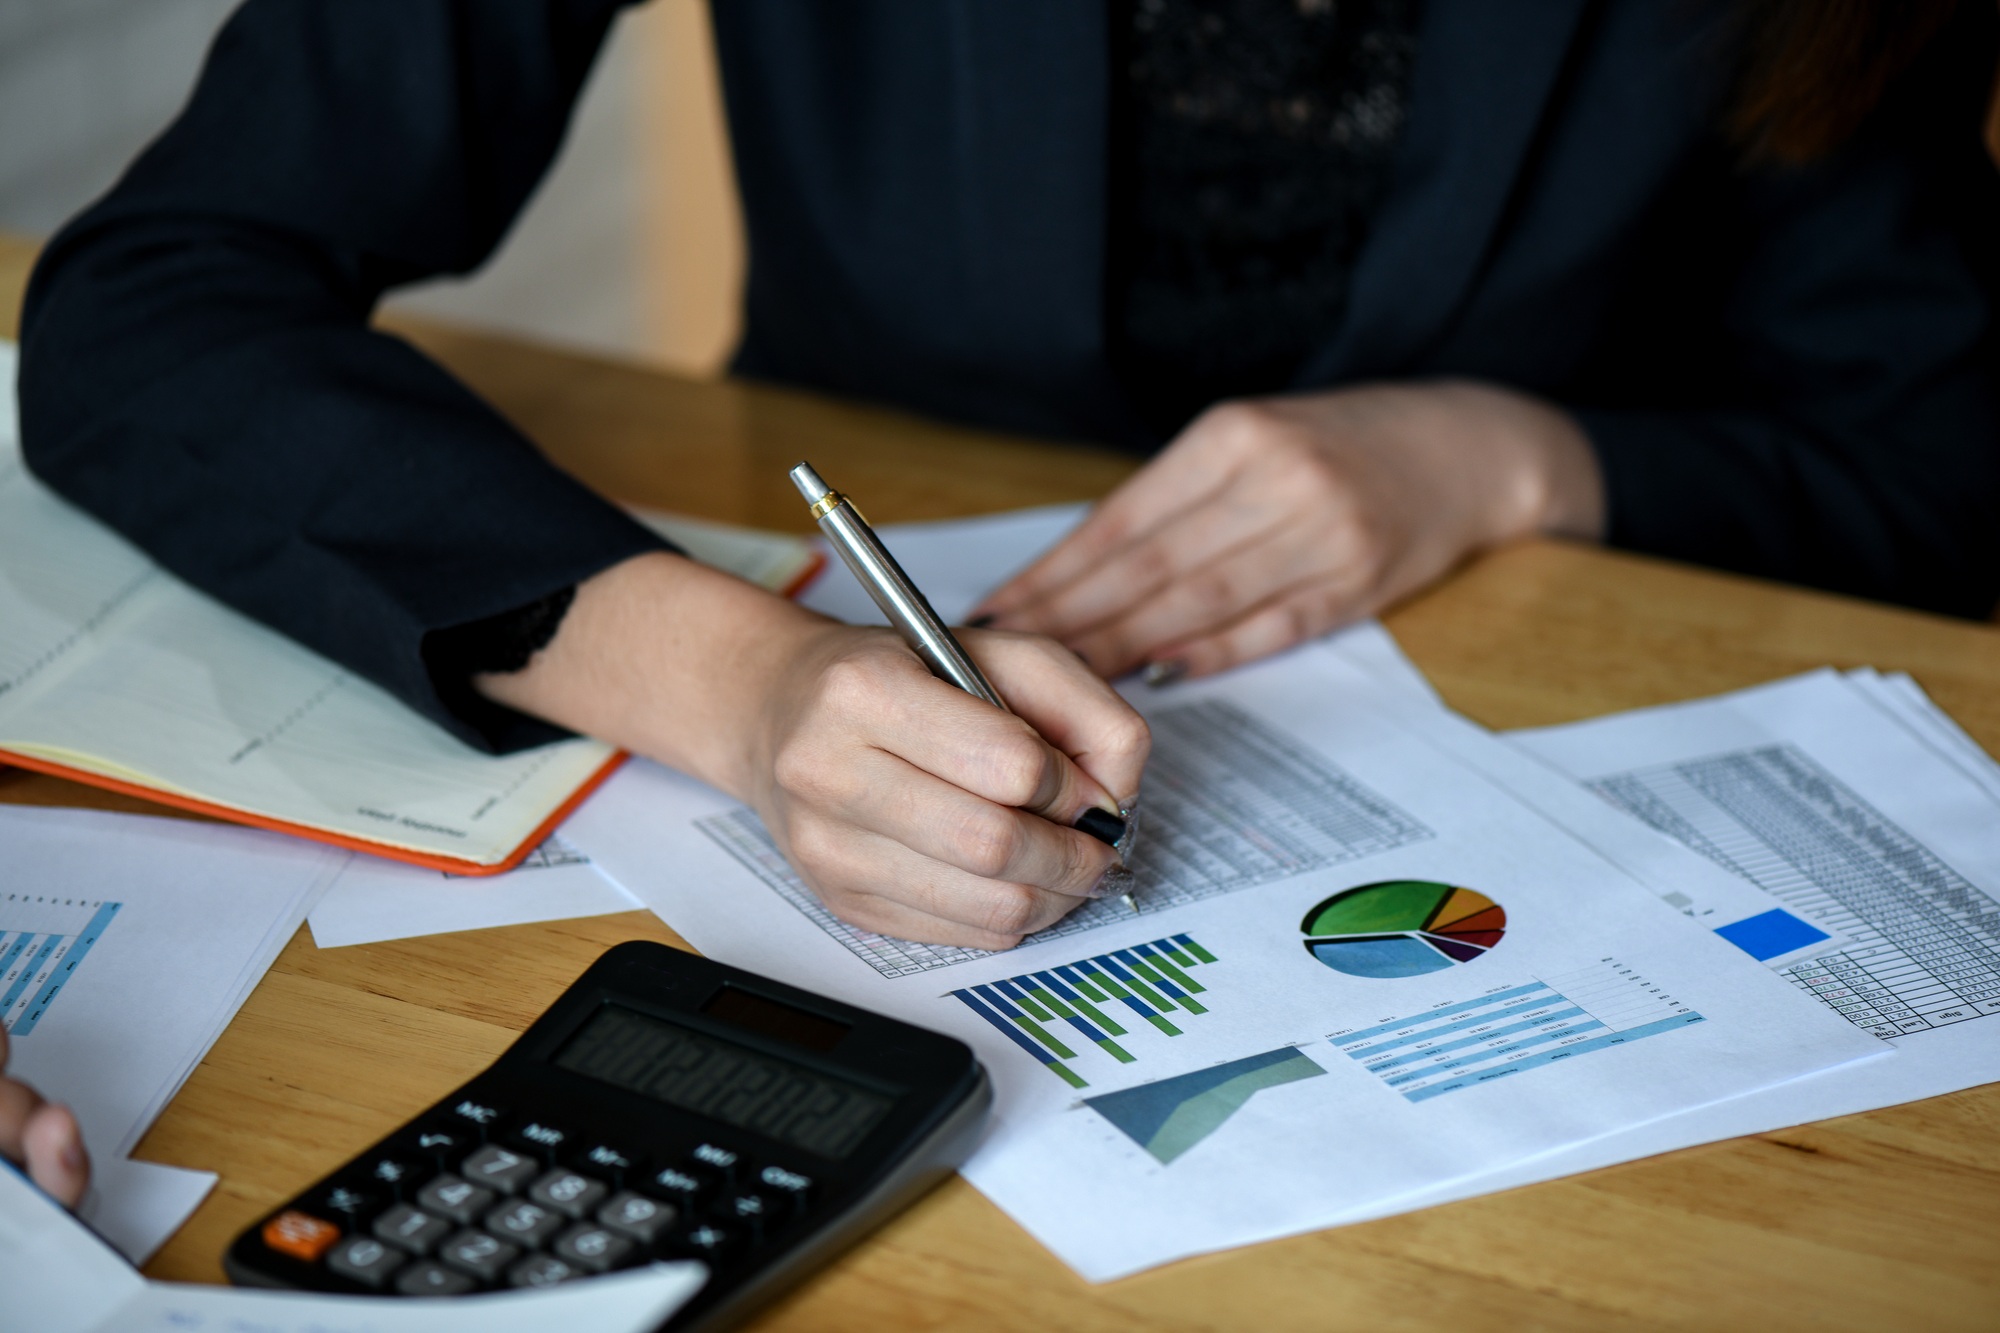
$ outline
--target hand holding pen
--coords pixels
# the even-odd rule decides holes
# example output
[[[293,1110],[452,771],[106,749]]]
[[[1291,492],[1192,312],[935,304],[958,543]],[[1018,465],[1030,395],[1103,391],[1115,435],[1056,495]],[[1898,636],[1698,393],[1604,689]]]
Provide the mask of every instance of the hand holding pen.
[[[810,513],[845,564],[907,644],[937,679],[948,683],[1003,713],[1011,713],[1009,706],[849,500],[824,482],[810,464],[802,461],[791,470],[790,477],[810,507]],[[1069,823],[1074,828],[1114,848],[1120,861],[1096,889],[1119,892],[1129,908],[1134,906],[1122,865],[1134,832],[1129,799],[1088,805]],[[1049,805],[1032,801],[1016,803],[1039,813],[1050,813]],[[1071,761],[1057,750],[1058,767],[1071,767]]]

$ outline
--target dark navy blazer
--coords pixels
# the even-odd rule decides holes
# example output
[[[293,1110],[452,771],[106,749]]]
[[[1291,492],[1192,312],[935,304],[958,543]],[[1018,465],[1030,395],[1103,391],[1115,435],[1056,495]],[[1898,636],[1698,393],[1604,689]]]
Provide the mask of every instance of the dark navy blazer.
[[[1396,181],[1357,262],[1350,307],[1290,388],[1390,377],[1479,376],[1547,396],[1581,419],[1604,466],[1615,544],[1962,613],[1985,614],[2000,594],[2000,489],[1990,304],[1976,271],[1993,176],[1977,152],[1975,111],[1938,130],[1908,98],[1833,159],[1806,170],[1743,169],[1712,129],[1727,60],[1714,7],[1691,0],[1428,0]],[[383,291],[432,274],[473,270],[493,251],[557,150],[573,100],[618,5],[612,0],[250,0],[221,33],[189,108],[108,195],[62,231],[37,268],[24,321],[23,439],[34,470],[198,586],[369,676],[462,734],[507,746],[547,734],[499,711],[447,710],[423,662],[424,634],[524,604],[657,542],[549,464],[515,430],[416,351],[366,325]],[[729,0],[714,16],[751,251],[741,371],[1011,430],[1153,448],[1106,364],[1107,21],[1099,0]]]

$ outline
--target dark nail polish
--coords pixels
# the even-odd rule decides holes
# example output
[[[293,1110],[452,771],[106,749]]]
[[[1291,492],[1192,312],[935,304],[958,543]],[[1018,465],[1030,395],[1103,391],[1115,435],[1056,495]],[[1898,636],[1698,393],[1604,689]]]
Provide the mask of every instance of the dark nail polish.
[[[1073,827],[1104,843],[1115,847],[1126,832],[1126,822],[1113,814],[1097,807],[1091,807],[1083,812],[1075,821]]]
[[[1142,672],[1142,678],[1148,686],[1156,689],[1171,685],[1186,675],[1188,668],[1184,661],[1177,659],[1168,659],[1149,663]]]
[[[982,614],[969,618],[964,622],[964,626],[970,628],[985,628],[991,626],[995,620],[995,616],[991,614]]]

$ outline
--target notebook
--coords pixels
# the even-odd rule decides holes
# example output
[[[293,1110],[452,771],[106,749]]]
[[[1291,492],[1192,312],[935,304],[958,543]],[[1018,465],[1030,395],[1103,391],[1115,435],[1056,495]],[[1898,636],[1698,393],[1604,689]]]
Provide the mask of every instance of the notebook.
[[[19,452],[13,391],[15,348],[0,345],[0,674],[0,762],[50,773],[221,818],[274,829],[457,874],[495,874],[518,864],[624,757],[604,743],[581,738],[500,757],[467,746],[366,680],[188,587],[118,536],[51,493],[27,472]],[[696,558],[788,595],[809,583],[824,559],[806,540],[652,512],[636,515]]]

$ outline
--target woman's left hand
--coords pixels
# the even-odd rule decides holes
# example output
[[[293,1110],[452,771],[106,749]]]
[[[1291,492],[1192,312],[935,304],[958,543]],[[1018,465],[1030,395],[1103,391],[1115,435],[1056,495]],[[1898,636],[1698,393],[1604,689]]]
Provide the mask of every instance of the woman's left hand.
[[[1076,531],[977,608],[995,627],[1047,634],[1066,644],[1107,679],[1145,666],[1158,678],[1207,675],[1273,653],[1373,613],[1435,581],[1472,553],[1540,532],[1597,538],[1603,526],[1602,481],[1589,443],[1576,423],[1558,408],[1511,390],[1463,380],[1419,384],[1389,384],[1219,404],[1195,420],[1159,456],[1099,505]]]

